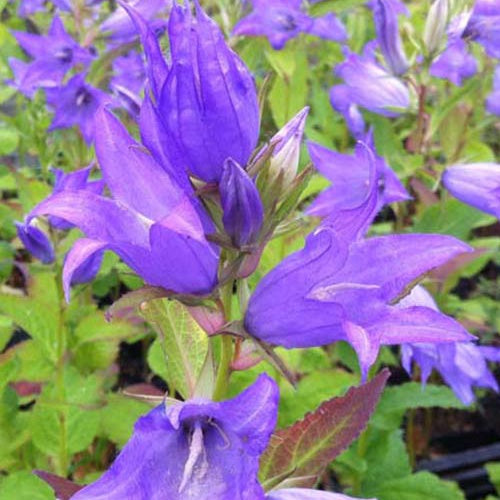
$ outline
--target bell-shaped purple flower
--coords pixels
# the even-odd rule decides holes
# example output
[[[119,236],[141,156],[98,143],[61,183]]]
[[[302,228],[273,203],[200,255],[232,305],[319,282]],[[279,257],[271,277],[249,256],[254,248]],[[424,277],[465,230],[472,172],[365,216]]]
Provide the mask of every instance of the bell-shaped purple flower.
[[[168,28],[170,42],[171,64],[167,67],[156,39],[138,13],[129,8],[129,12],[141,33],[147,61],[146,67],[154,100],[146,99],[144,106],[148,124],[141,118],[145,131],[144,142],[151,141],[151,136],[161,134],[162,140],[155,142],[162,153],[175,168],[208,182],[219,182],[224,164],[228,157],[245,167],[257,143],[260,122],[256,88],[251,74],[240,58],[227,45],[221,32],[217,26],[195,1],[195,14],[191,12],[190,6],[173,5]]]
[[[377,39],[381,51],[385,61],[391,71],[395,75],[402,75],[407,71],[409,64],[403,48],[398,25],[398,15],[403,14],[408,15],[408,11],[405,5],[399,0],[372,0],[370,4],[373,10]]]
[[[110,97],[104,92],[96,88],[85,82],[85,76],[82,74],[77,74],[69,80],[67,84],[61,87],[50,88],[46,89],[46,96],[48,105],[56,112],[48,131],[67,128],[77,125],[85,141],[89,144],[93,142],[95,133],[94,116],[98,109],[102,106],[110,102]]]
[[[86,237],[77,241],[66,258],[63,275],[64,286],[67,297],[72,277],[76,269],[93,254],[108,249],[115,252],[150,285],[157,286],[182,294],[205,294],[210,292],[217,283],[218,252],[205,238],[205,233],[213,231],[213,226],[198,200],[172,180],[156,160],[155,156],[135,141],[113,115],[103,109],[96,115],[96,125],[99,130],[96,140],[96,152],[104,180],[114,198],[107,198],[86,190],[64,190],[49,197],[34,208],[27,220],[44,215],[59,217],[81,229]]]
[[[366,127],[364,119],[357,105],[351,101],[349,87],[345,85],[335,85],[330,90],[330,101],[332,108],[342,114],[346,122],[347,127],[352,135],[359,140],[366,134]]]
[[[467,43],[463,40],[459,38],[450,42],[447,47],[433,62],[430,67],[430,74],[436,77],[446,79],[458,86],[462,86],[462,80],[472,77],[477,71],[477,63],[474,57],[468,51]]]
[[[53,87],[59,85],[68,71],[77,64],[88,65],[95,56],[87,49],[80,47],[66,31],[60,18],[55,15],[47,35],[39,35],[22,32],[12,32],[19,44],[34,60],[29,63],[20,66],[15,58],[10,61],[15,76],[14,80],[20,92],[31,97],[36,89],[42,87]]]
[[[28,17],[36,12],[43,11],[45,6],[45,0],[22,0],[19,4],[18,12],[18,16],[23,18]]]
[[[451,388],[462,402],[467,405],[473,403],[474,399],[473,387],[485,387],[498,391],[499,387],[494,376],[487,367],[487,360],[500,361],[500,348],[481,347],[471,342],[455,342],[446,344],[434,344],[426,343],[406,344],[402,345],[402,359],[404,368],[411,375],[413,361],[420,367],[422,383],[425,384],[433,369],[439,372],[445,381]],[[408,296],[401,300],[398,306],[402,308],[423,306],[439,311],[432,297],[422,286],[416,286]]]
[[[369,43],[365,49],[363,55],[351,53],[346,48],[346,60],[335,68],[336,75],[344,80],[345,84],[334,86],[331,90],[331,98],[337,109],[348,109],[353,105],[358,105],[378,114],[390,117],[395,117],[410,106],[409,90],[401,80],[393,76],[375,60],[374,45]]]
[[[498,116],[500,116],[500,65],[497,65],[494,73],[493,84],[493,89],[491,93],[486,100],[486,108],[488,112]]]
[[[464,33],[465,38],[470,38],[483,46],[490,57],[496,58],[500,58],[500,3],[496,0],[476,0],[473,11]]]
[[[373,135],[371,130],[360,144],[356,146],[353,155],[338,153],[318,144],[309,142],[308,148],[311,159],[316,169],[331,182],[332,186],[320,193],[307,210],[308,215],[327,217],[340,210],[352,210],[362,205],[366,199],[370,186],[370,163],[373,157],[375,162],[377,190],[377,202],[374,215],[386,204],[409,199],[409,195],[397,176],[383,158],[377,155],[373,142]],[[366,147],[372,152],[371,156],[366,154]]]
[[[49,264],[53,262],[55,258],[54,249],[50,240],[46,234],[40,229],[32,224],[16,222],[15,225],[17,230],[17,234],[19,238],[28,252],[43,263],[45,264]]]
[[[500,219],[500,164],[492,163],[477,163],[475,164],[467,164],[455,165],[447,168],[444,173],[442,180],[444,185],[449,192],[458,199]]]
[[[263,223],[263,207],[258,190],[254,182],[245,171],[235,162],[229,158],[224,164],[219,186],[223,215],[222,219],[226,233],[229,235],[234,245],[239,248],[256,242]]]
[[[340,242],[332,229],[324,225],[309,235],[304,248],[288,257],[262,279],[250,299],[244,321],[245,328],[251,335],[269,343],[289,348],[319,346],[340,340],[347,340],[357,352],[363,376],[376,359],[380,345],[413,342],[445,342],[469,340],[469,334],[453,319],[427,307],[398,308],[392,305],[419,276],[453,257],[470,249],[467,245],[449,236],[426,234],[411,234],[384,236],[366,239],[353,239],[351,243]]]
[[[313,34],[325,39],[341,42],[347,40],[347,34],[344,26],[333,13],[317,18],[312,18],[301,9],[302,0],[251,0],[253,11],[237,23],[233,31],[233,35],[260,36],[266,36],[274,49],[279,50],[283,48],[288,41],[302,33]]]
[[[177,500],[191,498],[200,500],[219,499],[264,500],[265,494],[257,479],[260,455],[266,447],[276,422],[279,393],[276,383],[266,375],[261,375],[255,383],[235,398],[221,402],[196,399],[166,407],[159,406],[137,421],[133,435],[110,468],[101,478],[76,493],[72,500],[105,500],[141,499],[156,500],[164,499]]]

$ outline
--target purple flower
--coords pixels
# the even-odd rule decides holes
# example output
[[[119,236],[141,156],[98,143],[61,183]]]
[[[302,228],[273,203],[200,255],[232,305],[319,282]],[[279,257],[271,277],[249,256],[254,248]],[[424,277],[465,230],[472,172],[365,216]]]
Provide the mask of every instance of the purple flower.
[[[54,109],[55,115],[48,131],[67,128],[77,125],[85,141],[89,144],[93,142],[95,133],[94,116],[97,110],[102,106],[110,102],[110,97],[104,92],[99,89],[93,87],[85,82],[85,77],[82,73],[72,77],[63,87],[47,88],[46,92],[47,103]]]
[[[23,18],[28,17],[33,14],[40,11],[44,10],[45,0],[21,0],[18,10],[18,15]]]
[[[89,180],[89,176],[93,167],[92,165],[74,172],[67,173],[54,167],[52,170],[55,176],[55,180],[53,194],[59,193],[63,191],[72,191],[85,190],[97,194],[102,194],[104,187],[104,181],[100,180]],[[57,229],[62,230],[67,230],[73,227],[73,225],[63,220],[56,217],[49,217],[50,224]]]
[[[477,0],[470,18],[464,33],[464,36],[473,40],[482,45],[485,49],[487,54],[494,58],[500,58],[500,8],[499,3],[495,0]]]
[[[363,55],[351,53],[346,48],[346,60],[335,68],[336,75],[344,80],[345,84],[332,87],[331,92],[332,106],[341,111],[350,110],[352,105],[358,105],[378,114],[390,117],[397,116],[410,105],[409,91],[402,81],[392,75],[376,62],[374,52],[374,45],[369,43],[365,48]]]
[[[266,375],[261,375],[253,385],[233,399],[221,402],[196,399],[166,407],[159,406],[137,421],[133,435],[110,468],[100,479],[82,489],[73,496],[72,500],[121,500],[126,498],[155,500],[164,499],[179,500],[183,498],[263,500],[265,496],[257,478],[260,456],[266,447],[276,422],[279,393],[276,383]]]
[[[232,159],[228,159],[224,164],[219,186],[223,215],[222,219],[226,233],[229,235],[234,245],[238,248],[255,243],[262,227],[264,215],[263,211],[263,207],[258,190],[253,181],[246,172],[236,163]]]
[[[375,25],[378,43],[381,51],[388,66],[394,75],[401,75],[407,71],[409,64],[403,49],[398,27],[398,14],[403,14],[408,15],[408,11],[405,5],[398,0],[373,0],[370,5],[373,9]]]
[[[500,164],[492,163],[476,163],[474,164],[467,164],[455,165],[447,168],[444,173],[442,180],[444,185],[452,195],[462,201],[498,218],[500,218]]]
[[[21,223],[16,221],[15,225],[17,230],[17,235],[27,250],[31,254],[45,264],[49,264],[53,262],[55,258],[54,251],[51,241],[45,233],[34,225],[30,225],[29,222]]]
[[[338,153],[318,144],[309,141],[308,146],[309,153],[314,166],[322,175],[332,182],[332,186],[323,191],[313,202],[307,210],[308,215],[327,217],[339,210],[351,210],[363,205],[369,192],[370,168],[371,157],[375,160],[377,191],[377,202],[374,215],[386,204],[409,199],[410,196],[393,171],[383,158],[377,155],[373,142],[373,136],[371,130],[365,138],[365,142],[357,144],[353,155]],[[366,154],[366,147],[371,151],[372,156]]]
[[[230,158],[245,167],[256,145],[259,133],[259,110],[255,85],[251,74],[240,58],[227,46],[217,25],[210,19],[196,1],[194,16],[189,8],[174,4],[169,21],[169,32],[171,56],[171,65],[168,69],[156,40],[140,16],[131,9],[129,10],[141,32],[146,54],[149,81],[156,103],[146,98],[145,111],[149,125],[163,138],[157,144],[162,153],[176,169],[193,175],[207,182],[219,182],[225,161]]]
[[[76,2],[75,0],[52,0],[52,3],[62,11],[71,12],[74,10]],[[85,0],[85,5],[90,6],[92,6],[103,2],[103,0]]]
[[[125,109],[130,112],[132,116],[138,116],[142,102],[141,93],[144,87],[146,81],[145,62],[142,55],[135,51],[132,51],[122,56],[118,57],[114,60],[112,65],[113,73],[110,83],[110,88],[117,97]]]
[[[77,241],[66,258],[63,275],[65,293],[69,297],[69,285],[76,269],[96,253],[108,249],[116,253],[149,284],[184,294],[205,294],[210,292],[217,283],[218,251],[205,240],[205,233],[213,231],[213,226],[197,200],[182,188],[162,169],[155,156],[135,141],[113,115],[103,109],[96,115],[96,126],[99,130],[96,140],[96,152],[105,182],[114,198],[106,198],[88,190],[64,190],[52,195],[34,208],[28,218],[28,222],[34,217],[45,215],[59,217],[81,229],[86,237]]]
[[[100,31],[108,34],[109,38],[114,42],[121,44],[133,41],[137,36],[137,32],[133,23],[123,6],[119,4],[117,8],[100,26]],[[164,13],[167,9],[169,2],[165,0],[130,0],[129,6],[136,10],[148,24],[152,30],[163,29],[165,26],[165,21],[156,18],[158,15]]]
[[[468,51],[467,43],[458,37],[457,39],[451,40],[444,52],[437,57],[430,66],[430,74],[436,77],[446,79],[460,87],[463,79],[471,78],[477,71],[477,63],[474,57]]]
[[[404,368],[411,375],[412,361],[420,366],[422,383],[425,384],[433,369],[437,370],[462,402],[467,405],[474,401],[473,387],[486,387],[498,391],[498,385],[493,374],[488,370],[487,360],[500,361],[500,349],[480,347],[471,342],[454,342],[446,344],[434,344],[426,343],[406,344],[402,345],[402,359]],[[424,306],[438,311],[437,306],[429,293],[422,286],[417,286],[412,290],[411,294],[401,300],[398,306],[403,308]]]
[[[493,90],[486,100],[486,107],[487,111],[500,117],[500,65],[497,65],[494,73],[493,86]]]
[[[360,139],[365,135],[366,129],[365,123],[362,115],[357,105],[352,102],[350,96],[350,90],[348,86],[344,85],[335,85],[330,90],[330,102],[334,110],[335,110],[342,114],[346,122],[347,127],[355,139]]]
[[[136,422],[133,435],[109,469],[95,482],[85,487],[72,496],[72,500],[114,500],[131,499],[158,500],[162,499],[181,500],[190,498],[201,500],[353,500],[345,495],[298,488],[274,490],[266,495],[258,480],[259,459],[266,447],[276,424],[279,394],[277,384],[269,377],[262,373],[252,385],[235,398],[220,402],[214,402],[203,399],[194,399],[168,406],[163,405],[155,408]]]
[[[239,21],[233,31],[233,35],[266,36],[274,49],[281,50],[289,40],[297,36],[302,32],[318,36],[325,39],[341,42],[347,40],[347,34],[344,26],[333,13],[317,18],[312,18],[301,9],[302,0],[251,0],[254,11]]]
[[[32,57],[33,61],[27,64],[21,64],[15,59],[11,59],[10,63],[15,76],[15,81],[20,92],[30,97],[38,87],[53,87],[59,85],[68,71],[77,64],[88,65],[94,56],[89,50],[79,46],[65,30],[62,22],[59,17],[55,16],[50,27],[47,35],[39,35],[22,32],[12,32],[21,47]]]
[[[467,245],[449,236],[422,234],[391,235],[366,239],[354,239],[348,244],[340,242],[335,231],[324,225],[307,237],[305,248],[288,257],[262,279],[250,299],[244,320],[245,328],[251,335],[269,343],[289,348],[319,346],[340,340],[348,341],[357,352],[363,376],[376,359],[380,345],[387,345],[411,342],[444,342],[468,340],[470,335],[451,318],[427,307],[396,308],[393,304],[418,277],[456,255],[471,250]]]

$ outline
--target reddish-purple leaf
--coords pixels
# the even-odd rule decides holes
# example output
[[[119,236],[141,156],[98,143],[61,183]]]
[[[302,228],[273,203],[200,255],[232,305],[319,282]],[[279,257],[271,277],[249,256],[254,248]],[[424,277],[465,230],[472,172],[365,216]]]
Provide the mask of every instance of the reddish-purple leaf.
[[[261,458],[260,467],[260,479],[266,489],[275,488],[278,484],[293,481],[303,487],[313,487],[326,466],[348,446],[365,428],[389,376],[389,370],[384,370],[368,383],[351,389],[342,397],[334,398],[323,403],[314,411],[292,425],[273,434],[269,445]]]
[[[43,471],[39,470],[35,470],[34,473],[43,480],[53,489],[58,500],[68,500],[78,491],[84,487],[71,481],[59,476]]]

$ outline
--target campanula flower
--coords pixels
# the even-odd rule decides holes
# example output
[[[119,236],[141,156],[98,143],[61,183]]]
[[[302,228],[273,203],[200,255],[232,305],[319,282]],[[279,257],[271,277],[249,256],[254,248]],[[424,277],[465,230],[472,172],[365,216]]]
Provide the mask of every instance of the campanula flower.
[[[491,93],[486,100],[486,107],[487,111],[500,117],[500,65],[497,65],[494,73],[493,84],[493,89]]]
[[[500,58],[500,3],[495,0],[477,0],[470,18],[464,33],[464,36],[473,40],[482,45],[485,49],[487,54],[494,58]]]
[[[218,403],[198,398],[168,406],[163,405],[155,408],[136,422],[133,435],[109,469],[96,481],[80,490],[72,496],[72,500],[164,500],[183,500],[187,499],[210,500],[356,500],[344,495],[302,488],[294,488],[274,490],[266,494],[258,481],[259,459],[266,447],[276,424],[278,407],[279,392],[276,382],[263,373],[252,385],[235,398]]]
[[[366,154],[365,148],[369,148],[375,161],[377,189],[377,200],[376,213],[384,205],[393,202],[407,200],[410,196],[396,175],[383,158],[377,155],[374,145],[372,131],[370,131],[361,143],[356,146],[353,155],[338,153],[318,144],[312,142],[308,142],[309,153],[314,166],[321,174],[331,182],[332,186],[320,193],[307,210],[308,215],[327,217],[336,211],[354,209],[361,206],[366,198],[369,189],[370,167],[370,156]]]
[[[205,294],[210,292],[217,283],[218,252],[205,238],[205,233],[213,231],[213,227],[199,202],[177,184],[161,167],[154,155],[134,140],[116,118],[103,108],[96,116],[96,126],[99,130],[96,140],[96,153],[104,180],[112,195],[108,198],[86,190],[70,191],[66,190],[53,194],[34,208],[30,214],[28,221],[37,216],[56,216],[78,227],[85,233],[85,237],[76,242],[66,258],[63,275],[63,283],[67,298],[73,273],[90,256],[107,249],[114,251],[139,275],[149,284],[184,294]]]
[[[376,45],[371,43],[366,46],[363,55],[352,53],[345,48],[346,60],[335,68],[335,72],[338,77],[344,80],[344,84],[331,87],[331,99],[337,109],[348,109],[352,105],[358,105],[378,114],[390,117],[398,116],[402,111],[410,106],[409,91],[403,82],[391,74],[376,61],[374,51]]]
[[[263,207],[258,190],[254,182],[245,171],[235,162],[229,158],[224,164],[219,186],[223,215],[222,219],[226,233],[229,235],[233,243],[237,248],[255,243],[262,227],[264,215],[263,211]]]
[[[46,97],[48,105],[54,110],[54,117],[49,128],[49,131],[68,128],[77,125],[85,141],[89,144],[93,142],[95,133],[94,116],[98,109],[105,104],[110,102],[110,98],[106,93],[101,90],[96,88],[85,82],[85,76],[82,74],[77,74],[70,79],[66,84],[60,87],[50,88],[46,88]]]
[[[249,334],[271,344],[290,348],[320,346],[339,340],[348,341],[357,352],[363,376],[376,359],[380,345],[414,342],[444,342],[468,340],[470,335],[452,319],[428,307],[397,308],[393,305],[414,281],[429,270],[442,264],[454,256],[470,250],[468,246],[450,236],[426,234],[404,234],[352,240],[349,244],[338,239],[337,233],[325,224],[308,236],[304,248],[288,257],[262,279],[250,299],[244,320],[245,327]]]
[[[144,88],[146,80],[146,76],[143,56],[134,50],[124,55],[115,58],[112,64],[113,76],[110,81],[110,88],[117,97],[125,109],[130,112],[132,116],[138,116],[142,102],[141,93]]]
[[[59,85],[68,71],[77,64],[88,65],[94,57],[93,53],[88,49],[80,47],[66,31],[60,18],[55,15],[47,35],[39,35],[17,31],[13,33],[19,44],[33,60],[25,65],[16,65],[15,59],[11,60],[11,66],[15,75],[15,81],[20,92],[31,97],[36,89],[42,87],[53,87]]]
[[[441,46],[445,36],[449,18],[449,0],[434,0],[428,12],[424,29],[423,40],[428,53],[433,55]]]
[[[411,375],[413,361],[420,367],[422,383],[425,384],[433,369],[439,372],[445,381],[451,388],[462,402],[467,405],[473,403],[474,399],[473,387],[485,387],[498,391],[498,385],[494,376],[488,368],[487,361],[500,361],[500,349],[496,348],[481,347],[471,342],[454,342],[446,344],[432,344],[428,343],[404,344],[402,348],[402,359],[404,368]],[[427,307],[439,311],[432,297],[422,286],[416,286],[408,296],[401,300],[397,307]]]
[[[476,163],[474,164],[467,164],[455,165],[447,168],[444,173],[442,178],[443,184],[452,195],[461,201],[479,209],[500,219],[500,164],[492,163]]]
[[[18,12],[19,17],[24,17],[22,18],[28,17],[36,12],[43,11],[45,4],[45,0],[21,0],[19,5]]]
[[[408,15],[408,11],[405,5],[398,0],[372,0],[370,4],[373,10],[377,39],[380,49],[389,68],[394,75],[401,75],[407,71],[409,64],[403,48],[398,26],[398,15],[403,14]]]
[[[288,41],[302,33],[316,35],[322,38],[339,42],[347,41],[347,34],[344,26],[333,13],[317,18],[311,17],[301,9],[302,0],[251,0],[253,11],[238,22],[233,31],[234,35],[258,36],[263,35],[267,37],[272,47],[277,50],[282,49]]]
[[[19,238],[28,252],[43,263],[45,264],[49,264],[53,262],[55,258],[54,250],[51,242],[48,236],[40,229],[32,224],[16,222],[15,225],[17,230],[17,234]]]
[[[130,13],[141,32],[147,62],[146,67],[155,102],[145,103],[150,129],[155,129],[154,134],[162,134],[162,140],[156,142],[171,165],[207,182],[219,182],[224,164],[229,157],[244,168],[257,143],[259,132],[259,111],[256,88],[251,74],[240,58],[228,47],[218,27],[195,1],[195,14],[191,12],[190,6],[173,5],[168,26],[171,56],[171,64],[167,67],[156,39],[138,14],[129,8]]]
[[[430,74],[439,78],[447,79],[458,86],[462,86],[462,80],[472,77],[477,71],[477,63],[474,57],[468,51],[467,43],[461,39],[452,40],[448,45],[442,54],[440,54],[436,60],[434,60],[430,67]]]
[[[213,402],[202,399],[195,399],[167,407],[163,405],[154,409],[137,421],[133,435],[110,468],[100,479],[82,489],[73,496],[72,500],[105,500],[140,499],[157,500],[161,499],[178,500],[190,498],[201,500],[216,499],[264,500],[265,494],[257,479],[260,455],[266,447],[276,423],[279,392],[276,383],[266,375],[261,375],[255,383],[235,398],[221,402]]]
[[[351,101],[349,87],[345,85],[335,85],[330,90],[330,101],[332,108],[343,115],[350,133],[357,139],[361,139],[366,133],[366,127],[364,119],[357,105]]]

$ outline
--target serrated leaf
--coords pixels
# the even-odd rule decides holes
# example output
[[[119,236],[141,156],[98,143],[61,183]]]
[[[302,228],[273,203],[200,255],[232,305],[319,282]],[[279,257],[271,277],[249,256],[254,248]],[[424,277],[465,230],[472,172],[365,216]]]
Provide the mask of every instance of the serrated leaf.
[[[455,483],[441,480],[433,474],[428,472],[419,472],[419,473],[395,480],[385,482],[377,489],[376,494],[378,500],[466,500],[463,494]]]
[[[371,423],[376,426],[383,429],[396,429],[401,425],[402,419],[406,411],[410,409],[438,407],[464,409],[466,408],[455,395],[451,389],[446,386],[428,384],[424,388],[420,383],[414,382],[409,382],[398,386],[390,387],[385,390],[375,413],[373,416]]]
[[[147,302],[141,306],[141,311],[144,316],[157,332],[164,351],[166,380],[171,390],[174,388],[187,400],[193,395],[208,352],[208,338],[206,334],[189,313],[186,307],[177,301],[161,299]]]
[[[266,489],[274,488],[285,479],[304,478],[301,487],[312,487],[325,467],[359,435],[366,426],[390,373],[385,369],[371,381],[361,386],[351,388],[345,396],[332,399],[323,403],[314,411],[306,415],[305,418],[286,428],[278,431],[272,436],[269,446],[261,457],[259,477]]]

